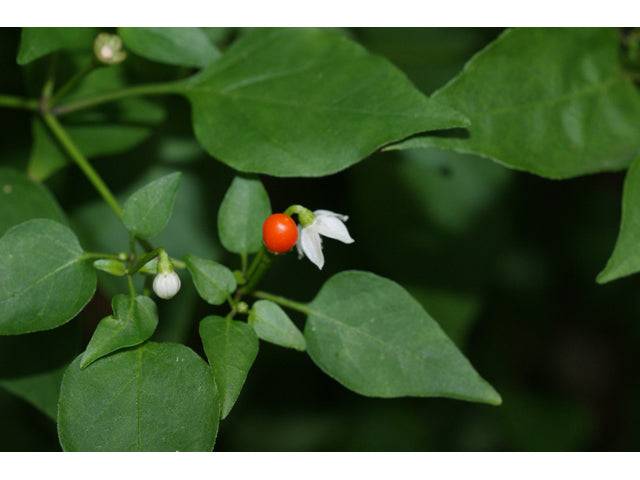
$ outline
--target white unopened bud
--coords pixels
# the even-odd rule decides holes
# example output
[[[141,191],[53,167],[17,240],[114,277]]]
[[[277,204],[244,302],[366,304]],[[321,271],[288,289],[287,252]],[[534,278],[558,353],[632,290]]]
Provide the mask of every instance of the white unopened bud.
[[[96,38],[94,42],[94,53],[96,57],[100,62],[108,65],[112,65],[120,63],[126,59],[126,53],[123,49],[122,41],[119,36],[112,34],[104,33],[100,33]]]
[[[163,299],[169,299],[175,296],[181,288],[181,282],[179,276],[173,271],[170,272],[158,273],[154,279],[153,284],[153,289],[157,296]]]

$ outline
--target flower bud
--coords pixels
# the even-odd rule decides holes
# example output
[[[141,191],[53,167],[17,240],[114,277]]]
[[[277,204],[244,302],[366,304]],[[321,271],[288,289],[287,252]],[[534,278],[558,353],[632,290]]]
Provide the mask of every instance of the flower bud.
[[[127,55],[125,51],[122,48],[123,46],[121,38],[117,35],[105,33],[100,33],[96,38],[94,42],[94,53],[97,59],[102,63],[110,65],[118,64],[124,61]]]
[[[243,314],[248,312],[249,308],[247,303],[243,301],[239,301],[236,306],[237,312]]]
[[[169,299],[175,296],[181,288],[181,282],[179,276],[173,271],[169,272],[162,272],[157,274],[153,282],[153,289],[157,296],[163,299]]]

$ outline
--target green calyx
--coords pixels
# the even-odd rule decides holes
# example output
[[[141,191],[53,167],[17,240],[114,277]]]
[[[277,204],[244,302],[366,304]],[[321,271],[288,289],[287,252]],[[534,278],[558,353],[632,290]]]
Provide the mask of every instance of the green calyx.
[[[161,249],[159,252],[158,257],[157,272],[158,274],[163,273],[170,273],[174,271],[172,263],[168,255],[165,250]]]
[[[287,215],[291,216],[295,214],[297,215],[300,225],[304,228],[312,224],[315,219],[313,212],[306,208],[300,205],[292,205],[287,208],[284,213]]]

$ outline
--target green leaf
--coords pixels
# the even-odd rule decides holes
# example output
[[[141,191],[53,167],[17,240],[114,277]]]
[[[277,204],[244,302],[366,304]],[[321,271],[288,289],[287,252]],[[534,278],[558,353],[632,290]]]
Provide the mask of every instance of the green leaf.
[[[474,295],[452,291],[426,289],[422,287],[416,287],[409,290],[416,300],[437,319],[439,324],[446,334],[457,346],[461,348],[465,346],[470,332],[478,316],[481,305],[480,299]]]
[[[125,276],[127,273],[127,268],[124,262],[119,260],[109,259],[99,259],[93,262],[94,269],[95,268],[115,276]],[[143,271],[144,267],[140,270]]]
[[[73,232],[66,227],[54,221],[46,219],[34,219],[20,224],[9,230],[0,240],[0,335],[13,335],[50,329],[62,325],[78,314],[94,294],[96,286],[96,274],[90,263],[83,259],[83,250]]]
[[[12,394],[25,400],[53,420],[56,421],[57,413],[57,408],[60,386],[64,372],[68,366],[65,366],[46,371],[23,376],[11,379],[0,380],[0,385]]]
[[[401,184],[397,186],[405,189],[415,201],[412,205],[416,213],[423,212],[430,223],[451,234],[462,234],[481,218],[481,214],[487,212],[500,197],[512,176],[512,172],[493,162],[476,156],[465,155],[429,148],[431,149],[415,149],[399,152],[402,157],[394,161],[393,168],[397,168]],[[389,166],[385,164],[385,170],[391,174]]]
[[[123,221],[129,231],[143,238],[150,238],[160,233],[168,222],[172,214],[181,174],[177,172],[162,177],[148,184],[137,191],[125,202]]]
[[[304,336],[280,306],[268,300],[259,300],[253,305],[249,315],[249,323],[253,328],[260,339],[270,342],[283,347],[292,348],[301,351],[305,351],[306,345]]]
[[[415,137],[391,148],[411,148],[431,146],[484,156],[512,168],[551,178],[560,179],[598,172],[623,169],[632,161],[640,148],[637,126],[640,121],[640,96],[619,64],[619,35],[617,29],[571,28],[520,28],[507,31],[485,49],[472,58],[458,76],[432,97],[467,115],[471,121],[468,136]]]
[[[237,170],[280,176],[322,176],[340,171],[360,161],[382,146],[419,132],[467,126],[468,122],[464,116],[446,106],[429,99],[419,92],[401,72],[383,58],[372,55],[337,31],[328,29],[285,29],[257,29],[246,32],[220,59],[198,75],[183,84],[182,93],[188,97],[193,107],[193,124],[197,139],[210,154]]]
[[[141,295],[134,297],[126,295],[116,295],[112,300],[113,314],[101,320],[96,329],[81,359],[80,367],[85,368],[95,361],[104,356],[121,349],[137,345],[150,338],[156,329],[158,322],[156,305],[151,298]]]
[[[83,28],[40,27],[36,28],[22,28],[21,37],[17,61],[18,65],[25,65],[41,57],[62,49],[91,51],[93,47],[93,41],[98,32],[98,28]]]
[[[101,108],[89,111],[75,113],[62,117],[63,124],[71,137],[85,155],[90,158],[120,154],[138,145],[150,136],[154,128],[164,120],[165,113],[162,107],[148,100],[137,98],[129,98],[106,105]],[[33,142],[27,170],[30,177],[39,180],[44,180],[57,171],[69,164],[70,160],[40,119],[35,118],[32,123]],[[74,93],[64,98],[68,100],[83,98],[127,86],[127,81],[123,67],[99,68],[89,74]]]
[[[127,48],[136,54],[151,60],[174,65],[197,67],[205,67],[217,59],[221,54],[210,40],[206,33],[199,28],[163,28],[119,28],[118,32]]]
[[[640,271],[640,157],[633,162],[628,172],[625,179],[622,203],[622,216],[620,230],[614,250],[606,266],[597,278],[598,283],[603,284],[635,273]]]
[[[226,418],[236,401],[241,391],[249,371],[257,355],[259,347],[259,341],[252,328],[245,323],[217,316],[208,316],[200,322],[199,331],[207,358],[213,370],[220,398],[221,418]]]
[[[8,229],[27,220],[35,218],[46,218],[66,224],[65,216],[55,199],[45,187],[33,181],[17,170],[6,168],[0,168],[0,236],[4,234]]]
[[[186,266],[190,273],[199,295],[208,303],[214,305],[219,305],[225,302],[228,297],[235,291],[237,285],[234,274],[225,266],[214,261],[200,258],[189,254],[185,259]]]
[[[268,194],[259,179],[239,177],[234,178],[220,206],[218,214],[218,229],[221,243],[228,251],[243,255],[257,252],[262,246],[262,225],[264,221],[271,213],[271,206]]]
[[[0,336],[0,386],[14,395],[23,399],[56,421],[59,388],[63,373],[67,366],[83,348],[79,321],[73,321],[52,330],[22,335]]]
[[[211,451],[214,445],[219,420],[216,390],[211,370],[201,358],[187,347],[177,344],[147,342],[143,345],[102,358],[84,370],[80,368],[80,356],[69,366],[62,381],[58,414],[58,432],[61,445],[65,451]]]
[[[425,310],[400,286],[392,281],[368,272],[351,271],[340,273],[329,279],[309,306],[305,335],[308,351],[313,361],[326,373],[348,388],[363,395],[388,398],[406,396],[429,397],[446,397],[498,405],[502,403],[499,394],[476,372],[468,361]]]

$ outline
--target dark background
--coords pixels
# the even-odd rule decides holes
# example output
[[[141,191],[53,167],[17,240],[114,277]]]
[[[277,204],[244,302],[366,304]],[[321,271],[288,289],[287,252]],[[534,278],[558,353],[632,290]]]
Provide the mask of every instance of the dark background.
[[[637,424],[640,387],[636,374],[640,339],[640,275],[599,287],[594,280],[610,254],[618,231],[623,174],[605,174],[558,182],[510,171],[485,159],[427,150],[404,153],[380,153],[339,174],[317,179],[285,179],[262,177],[276,212],[294,203],[350,214],[349,229],[356,242],[352,247],[325,241],[327,264],[322,272],[291,254],[279,259],[262,284],[265,289],[306,302],[332,273],[347,269],[365,269],[391,278],[406,286],[446,330],[479,371],[504,397],[500,408],[443,399],[370,399],[350,392],[320,372],[306,355],[264,343],[233,412],[220,426],[217,450],[637,450],[640,446]],[[171,115],[148,141],[126,154],[96,159],[93,163],[117,193],[124,194],[162,168],[186,172],[175,214],[162,240],[175,256],[189,251],[221,260],[235,268],[239,259],[222,252],[215,233],[217,209],[234,171],[206,155],[196,144],[191,131],[189,106],[180,98],[162,99]],[[383,55],[406,73],[425,93],[431,93],[456,74],[468,58],[499,34],[499,29],[358,29],[347,32],[373,52]],[[88,249],[118,250],[117,224],[80,172],[70,166],[47,180]],[[26,402],[0,390],[0,450],[59,450],[54,423]],[[196,322],[212,310],[187,286],[174,301],[162,304],[158,339],[185,342],[201,354]],[[30,115],[0,109],[0,164],[25,168],[30,148]],[[20,31],[3,28],[0,33],[0,93],[28,94],[25,70],[14,64]],[[87,342],[97,321],[109,313],[109,298],[119,286],[106,279],[102,291],[73,323]],[[187,70],[157,65],[132,56],[126,63],[132,83],[184,76]]]

